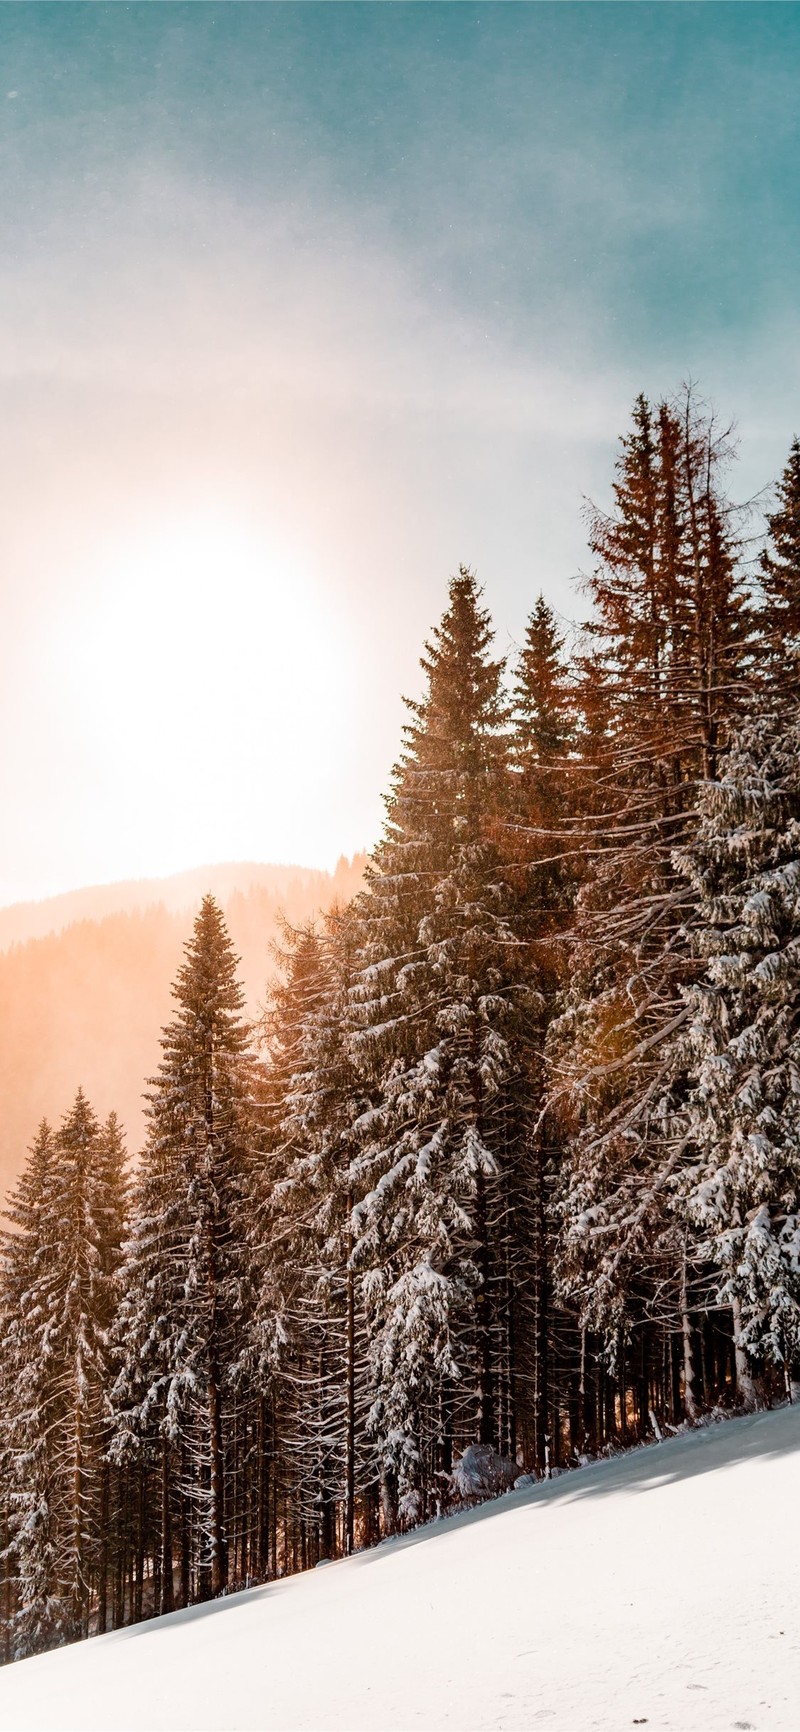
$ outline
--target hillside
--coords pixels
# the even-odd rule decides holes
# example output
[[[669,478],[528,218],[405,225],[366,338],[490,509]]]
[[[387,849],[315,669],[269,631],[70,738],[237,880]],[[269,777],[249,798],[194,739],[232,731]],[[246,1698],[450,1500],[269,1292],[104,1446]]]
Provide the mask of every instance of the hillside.
[[[9,1727],[117,1732],[133,1729],[299,1729],[488,1728],[581,1732],[646,1724],[649,1732],[715,1732],[719,1728],[795,1729],[800,1725],[800,1640],[796,1622],[800,1569],[797,1479],[800,1462],[800,1410],[796,1407],[725,1422],[583,1469],[332,1566],[8,1667],[0,1673],[0,1723]]]
[[[250,1013],[256,1014],[274,965],[269,951],[282,912],[295,924],[353,893],[362,879],[363,859],[342,861],[334,874],[288,867],[222,865],[202,868],[168,879],[100,887],[0,911],[0,1194],[4,1194],[20,1169],[26,1149],[42,1116],[60,1119],[80,1084],[101,1116],[115,1108],[125,1126],[132,1151],[138,1146],[142,1130],[142,1088],[158,1062],[160,1029],[171,1013],[170,989],[199,900],[210,888],[222,902],[242,968]]]

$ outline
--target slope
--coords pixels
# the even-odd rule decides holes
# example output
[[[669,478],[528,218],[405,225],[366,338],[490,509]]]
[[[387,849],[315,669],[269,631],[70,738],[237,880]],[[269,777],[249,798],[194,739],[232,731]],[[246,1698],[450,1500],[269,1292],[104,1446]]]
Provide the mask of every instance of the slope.
[[[791,1408],[725,1422],[592,1466],[314,1572],[11,1666],[0,1673],[0,1725],[24,1729],[234,1729],[546,1728],[548,1732],[581,1732],[646,1724],[649,1732],[715,1732],[719,1728],[796,1729],[800,1724],[800,1637],[796,1622],[800,1568],[797,1484],[800,1461],[800,1409]]]

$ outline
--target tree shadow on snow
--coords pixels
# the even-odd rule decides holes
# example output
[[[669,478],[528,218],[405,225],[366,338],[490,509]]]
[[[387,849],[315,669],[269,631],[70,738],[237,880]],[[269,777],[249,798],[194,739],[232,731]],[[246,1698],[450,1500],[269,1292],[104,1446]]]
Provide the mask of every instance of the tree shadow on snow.
[[[505,1495],[458,1514],[437,1520],[406,1534],[383,1541],[377,1548],[357,1554],[356,1561],[364,1565],[472,1524],[520,1511],[620,1492],[639,1494],[752,1460],[786,1455],[800,1450],[800,1404],[709,1423],[659,1442],[644,1444],[605,1460],[590,1461],[585,1467],[564,1471],[556,1478]]]
[[[247,1605],[271,1596],[290,1582],[299,1582],[313,1572],[297,1572],[292,1575],[262,1583],[169,1612],[148,1617],[137,1623],[128,1625],[92,1638],[93,1641],[118,1642],[172,1630],[182,1625],[199,1621],[209,1615],[215,1615]]]
[[[800,1451],[800,1404],[702,1425],[693,1430],[561,1473],[557,1478],[513,1492],[387,1540],[350,1558],[316,1566],[325,1576],[342,1568],[377,1564],[407,1548],[431,1542],[464,1527],[516,1513],[619,1492],[639,1494],[737,1464]],[[264,1599],[318,1572],[304,1572],[204,1602],[109,1633],[106,1640],[122,1641],[162,1631]]]

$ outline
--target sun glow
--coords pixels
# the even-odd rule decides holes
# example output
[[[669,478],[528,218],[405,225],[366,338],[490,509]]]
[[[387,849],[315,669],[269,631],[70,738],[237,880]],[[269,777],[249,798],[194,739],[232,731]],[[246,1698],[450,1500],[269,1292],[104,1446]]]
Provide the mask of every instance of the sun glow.
[[[350,649],[346,632],[322,586],[297,551],[287,548],[258,524],[241,523],[223,513],[201,510],[138,530],[124,545],[105,548],[81,586],[64,585],[73,601],[58,623],[52,648],[76,746],[93,767],[94,783],[109,821],[122,828],[135,870],[156,871],[229,852],[233,835],[241,855],[326,862],[326,804],[332,769],[352,733]]]

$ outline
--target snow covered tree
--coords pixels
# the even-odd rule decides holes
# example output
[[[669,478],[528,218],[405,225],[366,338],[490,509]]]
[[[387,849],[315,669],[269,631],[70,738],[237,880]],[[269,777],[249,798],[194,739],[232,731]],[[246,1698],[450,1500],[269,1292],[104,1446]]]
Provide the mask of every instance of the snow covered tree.
[[[675,1133],[684,1151],[679,1176],[681,1202],[700,1239],[696,1255],[709,1261],[715,1272],[714,1303],[733,1308],[738,1394],[750,1406],[754,1400],[753,1370],[771,1364],[783,1367],[787,1378],[800,1361],[800,723],[794,706],[789,713],[756,715],[743,727],[722,766],[719,780],[703,788],[699,828],[680,860],[698,903],[696,942],[707,971],[687,995],[690,1020],[682,1048],[692,1083],[689,1107]]]
[[[553,1124],[541,1113],[548,1089],[545,1048],[548,1025],[558,1006],[564,982],[564,934],[571,921],[581,868],[574,845],[574,831],[581,794],[574,777],[580,772],[575,672],[566,661],[564,637],[541,594],[530,616],[513,681],[510,798],[504,838],[516,896],[511,924],[527,956],[527,979],[539,1011],[515,1026],[514,1042],[521,1075],[512,1113],[514,1128],[506,1158],[510,1285],[515,1377],[518,1388],[513,1433],[504,1440],[509,1455],[514,1452],[518,1430],[539,1470],[558,1455],[556,1414],[560,1405],[563,1382],[554,1345],[569,1333],[569,1323],[554,1307],[555,1224],[552,1204],[559,1152]]]
[[[137,1584],[143,1569],[143,1537],[138,1513],[149,1478],[158,1489],[159,1517],[160,1611],[173,1610],[173,1522],[175,1445],[179,1442],[181,1407],[173,1378],[176,1342],[184,1307],[185,1250],[188,1234],[185,1212],[184,1177],[177,1168],[176,1146],[181,1126],[175,1125],[175,1143],[151,1135],[137,1169],[133,1187],[129,1235],[125,1245],[120,1302],[114,1326],[116,1373],[112,1394],[116,1420],[111,1453],[121,1475],[130,1481],[123,1494],[118,1543],[121,1551],[115,1622],[122,1622],[127,1554],[133,1551],[134,1580]],[[131,1493],[138,1509],[130,1511]],[[184,1602],[190,1596],[184,1579]]]
[[[243,1208],[254,1155],[254,1126],[248,1036],[233,950],[218,905],[205,897],[172,992],[179,1010],[162,1035],[162,1061],[148,1097],[148,1136],[138,1169],[116,1336],[124,1355],[115,1390],[117,1414],[116,1457],[122,1461],[157,1435],[162,1459],[161,1559],[164,1591],[169,1598],[171,1573],[171,1473],[173,1456],[180,1463],[182,1543],[186,1550],[191,1526],[194,1591],[218,1594],[228,1585],[229,1533],[226,1506],[236,1399],[233,1374],[241,1349],[248,1294]]]
[[[675,1037],[687,1014],[682,993],[696,969],[689,936],[694,914],[691,888],[673,865],[674,850],[690,835],[699,784],[713,776],[727,732],[746,695],[751,629],[747,589],[737,564],[734,513],[720,486],[729,443],[686,391],[675,403],[652,407],[640,397],[619,460],[613,512],[591,516],[591,544],[598,563],[588,585],[596,609],[588,627],[588,668],[594,668],[605,699],[604,749],[590,769],[581,841],[591,868],[579,896],[570,949],[571,984],[566,1010],[551,1036],[551,1056],[570,1150],[564,1180],[564,1276],[566,1289],[580,1295],[585,1321],[603,1330],[618,1359],[631,1322],[658,1318],[688,1330],[681,1233],[670,1204],[671,1161],[661,1134],[671,1088],[679,1099],[685,1083],[675,1068]],[[684,1382],[687,1409],[693,1404],[687,1355]]]
[[[123,1149],[116,1120],[104,1132],[81,1091],[56,1136],[53,1182],[54,1236],[58,1235],[55,1265],[43,1272],[40,1294],[48,1312],[43,1345],[45,1359],[56,1364],[63,1403],[58,1425],[58,1446],[54,1453],[60,1482],[58,1487],[59,1551],[55,1568],[77,1632],[88,1634],[89,1598],[102,1556],[103,1536],[101,1530],[103,1464],[108,1438],[108,1335],[116,1299],[116,1276],[120,1258],[124,1203]]]
[[[4,1559],[7,1583],[14,1585],[16,1605],[22,1605],[22,1616],[12,1621],[11,1603],[6,1608],[6,1642],[10,1654],[47,1645],[60,1632],[60,1608],[53,1601],[53,1553],[50,1512],[51,1462],[45,1413],[47,1377],[41,1348],[45,1317],[37,1301],[44,1263],[53,1256],[51,1190],[54,1136],[47,1122],[42,1121],[19,1181],[9,1197],[5,1215],[13,1230],[4,1232],[0,1268],[0,1440],[6,1549]]]
[[[9,1363],[16,1375],[4,1423],[12,1477],[12,1542],[17,1571],[17,1644],[20,1652],[88,1632],[94,1594],[100,1607],[104,1604],[106,1451],[109,1437],[109,1332],[115,1301],[125,1203],[124,1150],[116,1119],[101,1127],[81,1090],[54,1138],[43,1125],[9,1212],[19,1240],[5,1243],[5,1276],[16,1294],[10,1319]]]
[[[346,911],[334,910],[321,929],[286,930],[280,954],[281,975],[273,987],[265,1022],[267,1133],[256,1188],[257,1210],[252,1229],[259,1294],[253,1322],[281,1444],[276,1467],[300,1525],[300,1553],[311,1561],[335,1552],[339,1524],[344,1552],[354,1550],[357,1495],[362,1496],[362,1530],[372,1531],[373,1451],[365,1442],[365,1330],[361,1280],[353,1266],[353,1125],[365,1101],[347,1045],[353,922]]]
[[[356,1048],[367,1088],[376,1090],[377,1104],[362,1117],[358,1172],[365,1193],[355,1208],[357,1268],[363,1269],[370,1320],[374,1398],[371,1421],[385,1463],[387,1508],[397,1487],[407,1516],[420,1511],[438,1472],[449,1471],[454,1436],[494,1443],[498,1418],[496,1299],[505,1261],[500,1247],[504,1156],[504,1098],[516,1073],[508,1035],[526,996],[521,952],[507,914],[514,901],[498,838],[508,775],[508,718],[501,687],[502,664],[490,657],[492,633],[474,576],[463,567],[450,584],[449,606],[422,659],[425,696],[408,704],[411,718],[388,802],[386,830],[368,871],[368,888],[357,905],[361,950],[360,975],[355,987]]]

